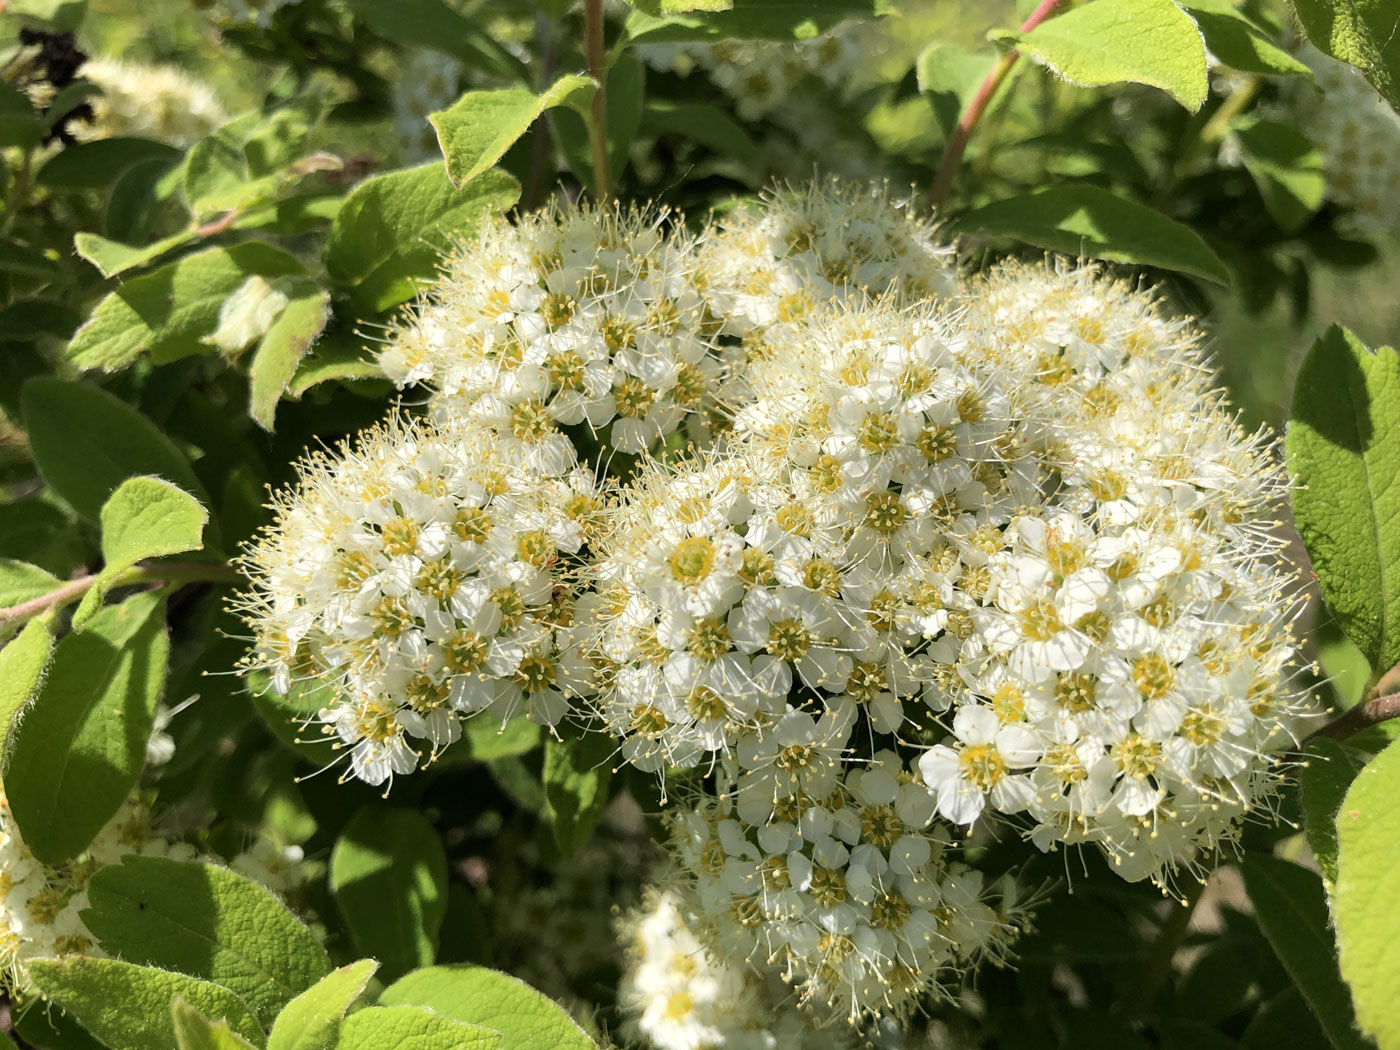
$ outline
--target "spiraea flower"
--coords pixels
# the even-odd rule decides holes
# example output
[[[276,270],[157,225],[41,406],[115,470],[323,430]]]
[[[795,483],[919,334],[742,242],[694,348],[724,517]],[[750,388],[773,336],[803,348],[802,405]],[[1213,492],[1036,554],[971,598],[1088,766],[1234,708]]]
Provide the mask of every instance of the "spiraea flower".
[[[337,457],[317,455],[302,464],[300,487],[277,501],[275,521],[243,558],[254,585],[241,604],[255,637],[249,668],[268,671],[274,691],[284,694],[305,680],[329,687],[332,698],[319,717],[350,752],[350,774],[374,784],[409,771],[460,736],[459,719],[487,710],[503,721],[519,713],[551,726],[569,710],[571,696],[586,686],[590,673],[571,638],[570,563],[583,547],[599,504],[592,477],[582,470],[562,478],[543,477],[508,462],[492,434],[468,427],[394,422],[364,435]]]
[[[648,890],[641,906],[628,912],[619,925],[629,961],[619,988],[619,1002],[628,1017],[624,1032],[633,1039],[643,1039],[658,1050],[842,1050],[864,1044],[858,1036],[818,1027],[811,1014],[793,1008],[794,995],[772,967],[762,973],[743,963],[732,963],[714,951],[711,925],[690,888],[670,874]]]
[[[574,446],[559,428],[580,427],[624,452],[637,453],[660,443],[687,423],[703,425],[702,409],[713,401],[720,366],[711,335],[713,325],[695,282],[695,248],[681,231],[668,229],[661,216],[611,208],[579,207],[491,225],[447,262],[445,274],[392,335],[379,361],[396,384],[426,383],[433,391],[433,409],[492,426],[502,434],[514,459],[534,469],[563,474],[576,462]]]
[[[0,790],[0,990],[27,990],[26,961],[37,957],[106,956],[100,944],[83,922],[82,913],[89,905],[88,882],[96,872],[131,855],[164,859],[219,861],[200,854],[195,847],[169,835],[153,820],[148,803],[138,792],[129,796],[84,852],[60,868],[47,867],[26,848],[5,796]],[[250,852],[237,855],[229,865],[282,894],[300,885],[299,857],[289,858],[271,881],[263,881],[254,853],[264,852],[268,844],[259,838]]]
[[[183,148],[208,135],[229,119],[224,107],[211,87],[177,67],[166,65],[143,65],[105,57],[85,61],[80,71],[81,76],[99,87],[102,94],[92,100],[94,119],[90,125],[77,124],[74,129],[84,138],[136,137],[153,139]]]
[[[974,589],[956,581],[943,603],[966,627],[931,637],[928,652],[952,713],[951,736],[925,753],[918,764],[943,818],[967,825],[987,811],[1027,821],[1035,844],[1090,843],[1102,848],[1125,878],[1167,880],[1178,866],[1233,839],[1241,817],[1266,801],[1280,754],[1292,746],[1309,705],[1293,684],[1292,572],[1280,563],[1267,516],[1284,490],[1284,476],[1266,436],[1243,433],[1209,379],[1192,328],[1160,316],[1151,299],[1086,268],[1009,268],[974,288],[965,319],[970,355],[1011,371],[1031,369],[1032,379],[1017,398],[1022,410],[1050,427],[1036,454],[1038,500],[1026,501],[985,537],[983,571]]]
[[[1293,119],[1315,144],[1322,156],[1327,176],[1328,197],[1351,210],[1351,217],[1358,227],[1370,232],[1393,230],[1400,224],[1400,116],[1356,68],[1322,53],[1310,45],[1303,46],[1297,56],[1313,70],[1316,85],[1306,84],[1296,88]]]
[[[710,931],[711,947],[720,957],[778,969],[797,991],[804,1006],[819,1018],[904,1015],[925,996],[945,992],[943,983],[996,947],[1016,922],[995,907],[995,895],[981,874],[954,860],[947,828],[934,822],[934,800],[896,753],[884,749],[858,765],[847,765],[798,740],[775,750],[776,765],[784,776],[825,769],[825,774],[806,779],[762,816],[745,804],[746,778],[742,763],[724,762],[721,779],[730,789],[678,814],[674,827],[675,849],[682,869],[692,877],[697,907]]]

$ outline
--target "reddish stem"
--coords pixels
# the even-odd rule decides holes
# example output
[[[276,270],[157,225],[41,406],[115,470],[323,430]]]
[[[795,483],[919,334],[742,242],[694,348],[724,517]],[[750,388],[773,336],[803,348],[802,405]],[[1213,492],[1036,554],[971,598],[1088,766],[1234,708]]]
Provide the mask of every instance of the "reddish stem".
[[[941,205],[951,186],[972,133],[985,113],[1001,85],[1019,58],[1019,52],[1012,50],[1002,56],[984,80],[960,117],[935,174],[927,199],[929,208],[934,209]],[[1029,32],[1052,16],[1064,0],[1043,0],[1019,29],[1023,33]]]

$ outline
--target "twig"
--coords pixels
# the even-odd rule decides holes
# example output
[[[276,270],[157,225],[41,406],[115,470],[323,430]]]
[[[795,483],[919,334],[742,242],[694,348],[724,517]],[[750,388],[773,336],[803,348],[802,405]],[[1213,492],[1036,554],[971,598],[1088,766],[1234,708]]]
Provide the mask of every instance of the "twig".
[[[1313,740],[1321,738],[1343,740],[1360,731],[1396,717],[1400,717],[1400,694],[1390,694],[1365,701],[1354,706],[1307,736],[1301,743],[1300,747],[1304,747]]]
[[[591,117],[588,124],[594,179],[594,194],[599,201],[606,201],[612,197],[612,183],[608,153],[605,85],[607,70],[607,60],[604,47],[604,22],[602,0],[586,0],[585,14],[586,22],[586,49],[589,75],[598,83],[591,105]]]
[[[236,582],[240,577],[236,570],[227,565],[214,563],[170,563],[134,567],[116,575],[109,582],[111,589],[147,582],[182,584],[198,582],[225,583]],[[0,625],[21,622],[73,601],[85,594],[100,579],[100,574],[91,574],[67,582],[52,591],[21,603],[0,609]]]
[[[927,198],[928,208],[934,209],[941,205],[950,188],[972,134],[1002,84],[1021,55],[1012,49],[1002,56],[984,80],[961,116],[936,171]],[[1020,28],[1021,33],[1027,33],[1052,16],[1063,0],[1043,0]]]

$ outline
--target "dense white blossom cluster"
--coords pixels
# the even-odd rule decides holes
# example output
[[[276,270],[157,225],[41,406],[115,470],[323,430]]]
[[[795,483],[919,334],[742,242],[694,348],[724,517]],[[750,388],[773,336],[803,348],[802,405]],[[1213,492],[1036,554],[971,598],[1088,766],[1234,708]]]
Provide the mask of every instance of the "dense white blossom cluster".
[[[147,138],[183,148],[208,135],[228,121],[228,115],[213,88],[178,68],[167,65],[144,65],[111,58],[101,57],[84,62],[80,74],[101,89],[101,94],[92,99],[94,118],[91,124],[75,123],[74,130],[84,139],[123,137]]]
[[[1298,55],[1313,71],[1316,83],[1299,87],[1294,118],[1320,151],[1326,172],[1329,198],[1350,208],[1356,225],[1372,233],[1400,227],[1400,116],[1357,69],[1305,44]]]
[[[177,860],[210,860],[191,845],[165,836],[153,821],[147,804],[136,794],[127,799],[82,855],[57,870],[43,864],[26,848],[2,791],[0,791],[0,989],[25,988],[25,964],[28,959],[80,954],[87,957],[102,957],[105,953],[85,925],[81,914],[88,906],[88,882],[98,870],[132,855]],[[279,848],[269,840],[258,840],[248,852],[236,856],[229,866],[278,893],[287,893],[300,885],[300,850]]]
[[[459,718],[488,710],[503,721],[520,712],[551,726],[569,710],[569,697],[590,678],[589,668],[570,636],[572,597],[567,558],[580,550],[600,508],[596,485],[586,468],[549,478],[513,464],[507,448],[487,431],[462,426],[396,423],[366,434],[340,457],[316,456],[303,464],[300,487],[279,502],[275,522],[245,556],[244,566],[256,586],[243,600],[256,635],[251,664],[270,672],[272,689],[283,696],[302,681],[329,686],[337,702],[322,711],[326,727],[350,751],[351,774],[375,785],[408,771],[460,736]]]
[[[663,888],[650,888],[641,906],[626,914],[620,926],[628,955],[628,965],[619,988],[619,1002],[629,1018],[623,1033],[633,1039],[645,1039],[658,1050],[846,1050],[863,1044],[857,1035],[815,1027],[804,1013],[787,1008],[792,994],[773,969],[762,974],[748,965],[731,963],[715,950],[708,924],[692,895],[669,878]]]
[[[885,190],[826,186],[779,192],[694,237],[638,213],[591,209],[553,212],[485,230],[392,335],[380,360],[391,379],[429,389],[429,421],[376,431],[339,459],[315,459],[246,564],[255,585],[246,609],[275,688],[328,683],[334,698],[320,716],[351,750],[351,773],[378,784],[456,738],[459,718],[484,710],[554,724],[565,717],[618,740],[621,761],[685,782],[672,820],[673,904],[656,904],[629,992],[641,1030],[661,1046],[747,1045],[755,974],[781,973],[812,1018],[902,1016],[985,957],[1003,957],[1023,914],[1014,883],[967,867],[958,850],[963,831],[983,821],[1045,849],[1096,846],[1124,878],[1169,884],[1178,869],[1234,840],[1243,817],[1268,801],[1308,705],[1294,684],[1293,577],[1270,530],[1285,478],[1267,436],[1244,433],[1215,389],[1191,324],[1164,315],[1153,298],[1084,265],[1009,266],[967,279],[928,223],[903,211]],[[604,449],[601,482],[577,465],[609,445],[634,454],[620,479]],[[688,936],[705,950],[704,981],[684,986]]]

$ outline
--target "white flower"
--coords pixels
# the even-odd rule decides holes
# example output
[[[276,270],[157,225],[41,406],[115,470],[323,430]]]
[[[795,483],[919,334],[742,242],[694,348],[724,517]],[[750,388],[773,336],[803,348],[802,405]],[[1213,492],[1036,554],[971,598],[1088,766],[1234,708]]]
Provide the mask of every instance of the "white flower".
[[[923,754],[918,763],[924,783],[936,795],[939,813],[956,824],[972,824],[982,812],[987,801],[1002,812],[1013,813],[1025,808],[1031,797],[1031,783],[1024,775],[1014,772],[1035,762],[1041,753],[1036,735],[1021,725],[1002,725],[992,710],[968,704],[959,709],[953,720],[953,731],[958,743],[957,747],[938,745]]]

